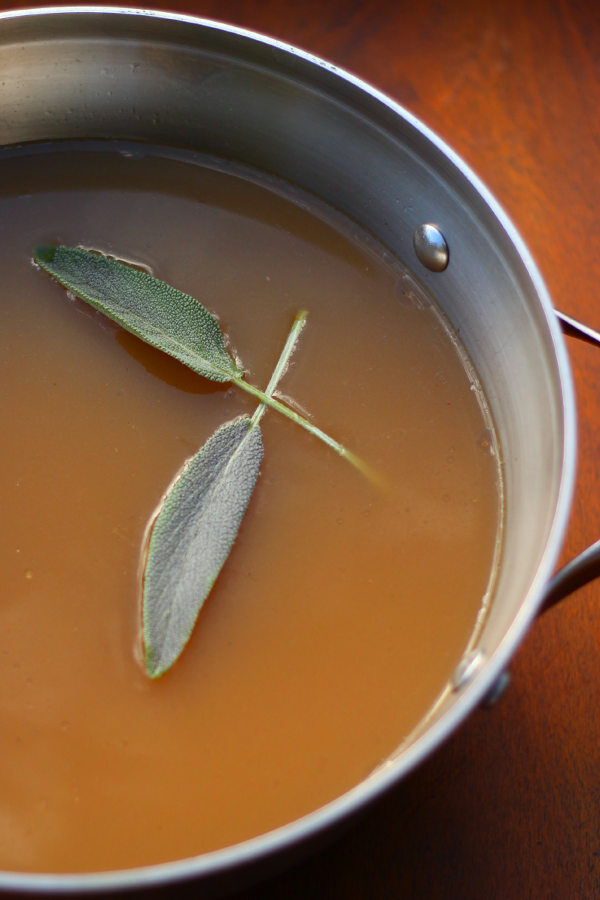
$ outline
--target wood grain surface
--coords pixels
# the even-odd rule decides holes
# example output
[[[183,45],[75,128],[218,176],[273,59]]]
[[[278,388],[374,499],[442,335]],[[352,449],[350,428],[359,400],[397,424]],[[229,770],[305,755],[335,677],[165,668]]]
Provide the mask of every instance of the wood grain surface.
[[[349,69],[396,99],[449,143],[483,179],[513,220],[540,267],[556,306],[600,330],[600,2],[567,0],[425,0],[421,3],[380,0],[211,0],[182,1],[160,7],[230,22],[286,40]],[[600,898],[600,584],[584,588],[536,623],[513,659],[511,686],[495,708],[478,710],[440,750],[326,849],[238,896],[244,900],[422,897]],[[568,341],[578,397],[580,450],[577,490],[564,551],[564,562],[600,536],[600,349]],[[182,896],[198,897],[197,888],[187,887]]]

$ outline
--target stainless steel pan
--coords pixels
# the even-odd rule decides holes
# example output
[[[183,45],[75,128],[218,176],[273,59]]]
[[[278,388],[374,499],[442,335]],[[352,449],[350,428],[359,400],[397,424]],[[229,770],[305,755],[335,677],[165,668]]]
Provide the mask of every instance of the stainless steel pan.
[[[55,889],[78,892],[164,884],[187,878],[203,879],[205,889],[241,883],[241,878],[285,854],[292,855],[342,822],[403,776],[435,749],[494,688],[539,609],[596,571],[597,552],[551,583],[569,512],[576,456],[575,411],[569,366],[560,331],[546,288],[520,237],[495,200],[447,146],[398,105],[354,77],[293,48],[242,30],[179,16],[102,8],[61,8],[0,15],[0,145],[56,139],[116,138],[172,145],[238,161],[300,186],[362,225],[414,272],[448,315],[478,370],[495,420],[502,449],[506,505],[502,557],[492,604],[476,643],[463,660],[434,714],[384,765],[342,797],[301,820],[243,844],[187,860],[128,872],[55,876],[0,874],[0,888],[47,892]]]

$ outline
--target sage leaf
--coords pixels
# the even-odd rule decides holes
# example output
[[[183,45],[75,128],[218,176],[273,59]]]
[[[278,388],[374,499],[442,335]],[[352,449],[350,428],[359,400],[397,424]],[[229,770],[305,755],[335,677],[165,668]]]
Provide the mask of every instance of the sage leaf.
[[[143,635],[146,671],[152,677],[160,676],[174,663],[187,643],[199,613],[232,547],[256,483],[263,454],[261,429],[246,416],[223,424],[187,463],[167,492],[149,537],[143,582]]]
[[[217,319],[196,299],[140,270],[95,252],[60,246],[37,246],[34,251],[34,261],[68,290],[100,311],[138,337],[174,357],[202,376],[216,382],[227,382],[240,378],[244,372],[235,363],[227,350]]]

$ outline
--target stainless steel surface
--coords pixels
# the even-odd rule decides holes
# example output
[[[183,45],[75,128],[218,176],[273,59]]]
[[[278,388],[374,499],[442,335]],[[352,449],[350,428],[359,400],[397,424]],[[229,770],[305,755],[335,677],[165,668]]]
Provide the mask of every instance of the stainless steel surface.
[[[473,677],[457,691],[447,690],[426,725],[384,765],[347,794],[301,820],[243,844],[192,859],[134,871],[70,876],[0,875],[0,887],[8,889],[94,891],[169,883],[181,878],[237,878],[240,868],[262,864],[272,855],[310,842],[393,784],[436,747],[491,690],[537,612],[557,559],[569,513],[575,465],[575,414],[569,366],[558,324],[541,278],[517,233],[492,197],[451,150],[404,110],[359,80],[292,48],[235,29],[175,16],[93,8],[82,11],[70,9],[13,13],[0,15],[0,142],[8,144],[59,139],[116,138],[166,144],[234,160],[308,191],[358,223],[411,268],[444,311],[465,346],[483,383],[501,444],[504,481],[504,539],[490,606],[476,640],[483,659]],[[419,224],[435,221],[451,248],[452,262],[442,273],[415,265],[413,237]]]
[[[449,249],[443,234],[437,226],[429,223],[417,226],[413,236],[414,249],[418,259],[428,270],[435,272],[441,272],[447,267],[449,259]]]

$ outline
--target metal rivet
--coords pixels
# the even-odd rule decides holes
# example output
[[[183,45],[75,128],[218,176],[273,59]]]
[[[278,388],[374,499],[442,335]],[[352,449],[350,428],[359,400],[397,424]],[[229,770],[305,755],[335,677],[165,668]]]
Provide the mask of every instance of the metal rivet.
[[[440,272],[447,267],[449,259],[449,249],[443,234],[437,226],[432,224],[423,224],[416,227],[413,237],[413,243],[416,255],[421,263],[431,271]]]
[[[485,660],[485,656],[481,650],[475,649],[466,654],[457,667],[452,678],[452,686],[454,691],[458,691],[467,686],[481,668]]]
[[[501,697],[510,683],[511,679],[510,673],[505,669],[497,679],[483,699],[482,704],[487,707],[493,706]]]

